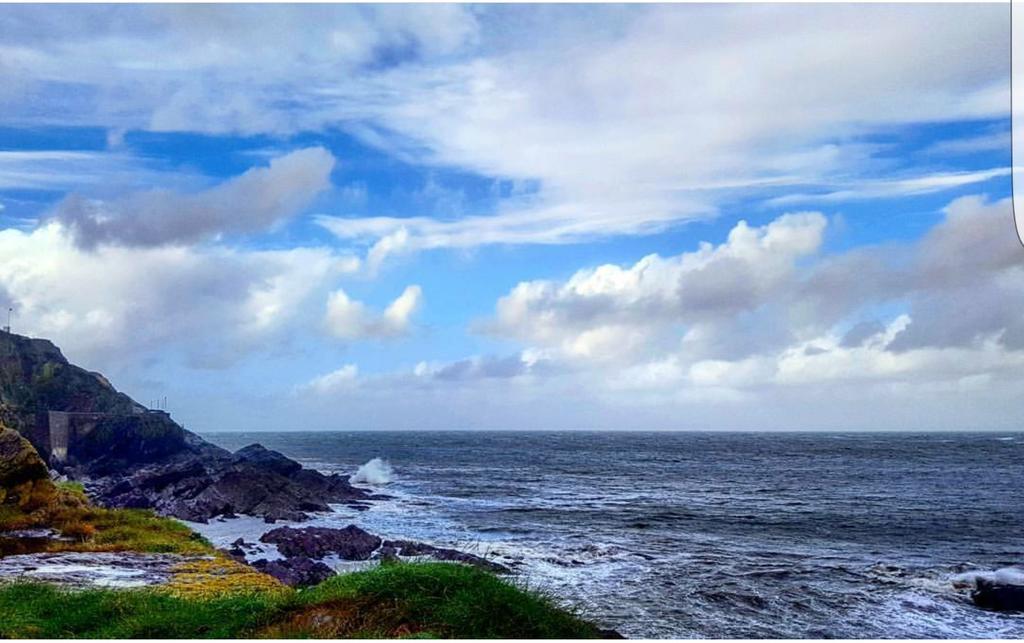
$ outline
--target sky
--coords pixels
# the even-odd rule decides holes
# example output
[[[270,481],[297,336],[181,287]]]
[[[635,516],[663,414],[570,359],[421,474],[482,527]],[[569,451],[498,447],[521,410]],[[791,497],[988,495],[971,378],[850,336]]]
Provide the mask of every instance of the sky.
[[[0,304],[13,309],[13,331],[52,339],[73,362],[99,372],[145,405],[164,397],[173,416],[193,430],[510,429],[731,430],[1019,430],[1024,392],[1024,252],[1015,233],[1010,197],[1009,5],[799,5],[5,5],[0,11]]]

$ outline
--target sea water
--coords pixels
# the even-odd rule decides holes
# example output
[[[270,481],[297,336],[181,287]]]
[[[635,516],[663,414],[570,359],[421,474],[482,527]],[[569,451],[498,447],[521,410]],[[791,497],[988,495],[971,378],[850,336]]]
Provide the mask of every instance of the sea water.
[[[633,637],[966,637],[1024,638],[1024,615],[993,614],[976,608],[953,582],[969,573],[1024,564],[1024,434],[866,433],[462,432],[366,432],[211,433],[204,437],[232,450],[257,441],[324,472],[352,475],[359,484],[395,497],[362,513],[339,506],[336,514],[316,516],[310,524],[343,526],[352,523],[385,537],[414,539],[476,552],[513,567],[523,583],[548,591],[598,623]],[[206,527],[226,541],[237,531],[267,529],[260,521]]]

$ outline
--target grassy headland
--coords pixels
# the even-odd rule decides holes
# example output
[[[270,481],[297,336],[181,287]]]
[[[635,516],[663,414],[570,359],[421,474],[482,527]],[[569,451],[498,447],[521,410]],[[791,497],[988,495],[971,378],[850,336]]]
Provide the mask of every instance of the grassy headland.
[[[336,576],[310,589],[295,590],[281,586],[243,591],[233,589],[202,596],[181,596],[171,586],[131,590],[65,590],[43,583],[14,583],[0,586],[0,638],[390,638],[405,637],[454,638],[591,638],[599,634],[593,626],[556,606],[546,597],[516,586],[485,571],[451,563],[393,563],[367,571]]]

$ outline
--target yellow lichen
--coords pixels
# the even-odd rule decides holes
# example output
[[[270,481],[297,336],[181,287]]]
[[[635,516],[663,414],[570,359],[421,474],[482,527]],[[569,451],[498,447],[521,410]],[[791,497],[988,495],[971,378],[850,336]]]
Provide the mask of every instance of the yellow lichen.
[[[233,594],[277,592],[287,592],[288,588],[272,577],[257,571],[248,566],[230,559],[221,557],[204,558],[181,563],[174,568],[174,574],[170,582],[161,589],[181,598],[195,598],[204,599]]]

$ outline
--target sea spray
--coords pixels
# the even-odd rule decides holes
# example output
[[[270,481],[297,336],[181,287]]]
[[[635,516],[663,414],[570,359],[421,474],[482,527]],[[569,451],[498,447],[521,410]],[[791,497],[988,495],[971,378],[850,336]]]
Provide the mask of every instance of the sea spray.
[[[389,463],[381,458],[375,457],[359,467],[358,471],[349,479],[353,483],[364,483],[377,485],[390,483],[393,476],[393,470]]]

